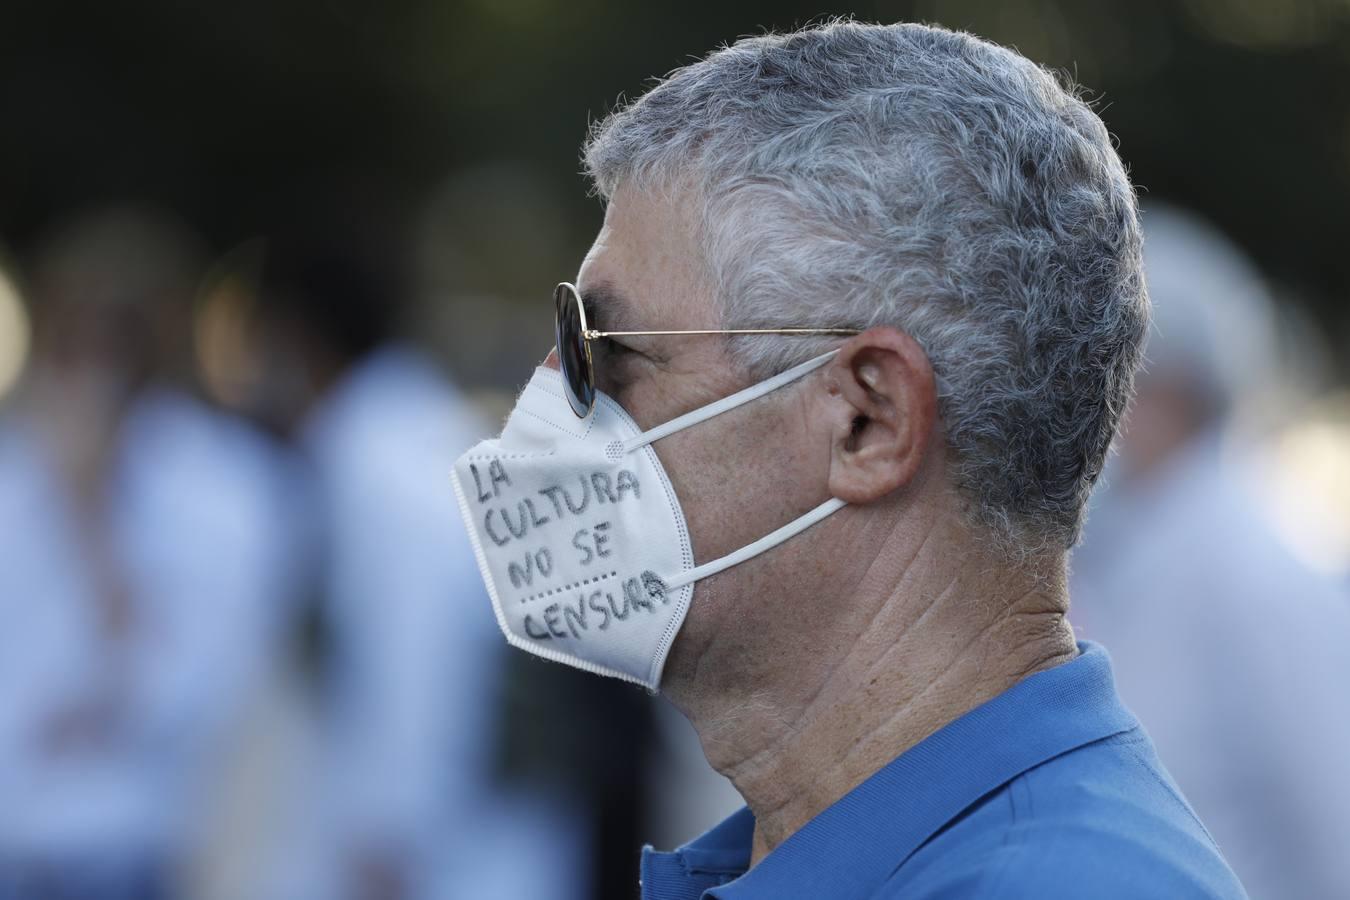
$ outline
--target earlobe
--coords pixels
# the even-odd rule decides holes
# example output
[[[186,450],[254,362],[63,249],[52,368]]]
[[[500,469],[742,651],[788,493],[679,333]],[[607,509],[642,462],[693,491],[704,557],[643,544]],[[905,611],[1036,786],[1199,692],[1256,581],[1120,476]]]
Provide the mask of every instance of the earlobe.
[[[912,337],[894,328],[878,327],[852,338],[840,349],[827,374],[835,424],[829,484],[832,495],[855,505],[875,502],[912,482],[927,456],[936,418],[936,391],[934,375],[926,354]]]

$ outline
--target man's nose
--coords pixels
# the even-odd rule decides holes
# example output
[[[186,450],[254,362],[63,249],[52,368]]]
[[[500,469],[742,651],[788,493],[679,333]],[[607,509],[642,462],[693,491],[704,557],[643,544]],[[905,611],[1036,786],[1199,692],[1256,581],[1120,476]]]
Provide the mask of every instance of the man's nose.
[[[554,346],[549,352],[542,364],[542,366],[553,369],[560,372],[560,366],[556,348]]]

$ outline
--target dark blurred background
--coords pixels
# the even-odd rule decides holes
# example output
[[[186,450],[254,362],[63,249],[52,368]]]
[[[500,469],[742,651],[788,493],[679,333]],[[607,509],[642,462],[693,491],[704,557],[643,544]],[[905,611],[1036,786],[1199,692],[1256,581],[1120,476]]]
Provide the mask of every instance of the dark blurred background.
[[[1219,420],[1177,421],[1223,392],[1223,424],[1242,419],[1252,465],[1236,480],[1259,496],[1252,512],[1285,564],[1314,574],[1340,609],[1350,563],[1350,173],[1350,3],[1345,0],[922,0],[827,7],[791,2],[645,4],[533,0],[73,3],[8,0],[0,10],[0,788],[0,880],[0,899],[164,897],[633,897],[638,847],[687,840],[736,805],[735,793],[704,764],[688,726],[644,693],[503,651],[447,492],[450,461],[497,422],[551,341],[551,286],[573,276],[604,215],[580,174],[579,149],[590,123],[664,73],[742,35],[799,27],[831,16],[938,22],[1004,43],[1082,82],[1116,138],[1146,208],[1190,211],[1160,245],[1183,247],[1179,295],[1250,289],[1262,314],[1262,353],[1202,328],[1176,334],[1219,347],[1194,403],[1159,355],[1158,407],[1141,402],[1136,433],[1178,447]],[[1097,570],[1086,555],[1082,628],[1094,637],[1115,627],[1090,601],[1131,584],[1128,572]],[[1169,766],[1225,729],[1166,741],[1166,709],[1150,722]],[[1308,735],[1300,741],[1350,753],[1350,739]],[[1209,494],[1189,504],[1234,521]],[[1171,410],[1160,432],[1146,414]]]
[[[269,227],[302,182],[336,171],[381,180],[414,213],[436,203],[438,253],[450,275],[440,289],[462,296],[488,296],[531,309],[544,303],[547,285],[573,272],[602,215],[578,175],[578,146],[590,121],[658,75],[744,33],[801,25],[835,12],[872,19],[937,21],[1013,45],[1038,62],[1069,70],[1096,96],[1145,197],[1160,196],[1207,213],[1305,305],[1333,342],[1350,338],[1350,308],[1343,299],[1350,263],[1341,243],[1350,232],[1350,7],[1341,0],[1088,0],[1084,2],[932,0],[827,7],[791,2],[637,4],[524,0],[358,3],[72,3],[6,2],[0,38],[0,112],[6,137],[0,149],[0,234],[20,247],[61,215],[97,200],[134,198],[167,204],[222,248]],[[474,358],[452,363],[464,378],[489,381],[511,371]],[[546,320],[536,315],[520,325],[546,340]]]

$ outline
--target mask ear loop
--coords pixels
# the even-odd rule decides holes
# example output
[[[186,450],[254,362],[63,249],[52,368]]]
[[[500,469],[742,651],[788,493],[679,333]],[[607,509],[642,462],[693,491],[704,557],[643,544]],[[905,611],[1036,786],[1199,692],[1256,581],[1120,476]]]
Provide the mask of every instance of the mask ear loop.
[[[759,383],[670,420],[623,442],[619,448],[622,456],[635,450],[745,404],[796,380],[824,365],[837,354],[838,350],[831,350]]]
[[[804,376],[826,364],[838,351],[832,350],[722,399],[706,405],[653,428],[615,446],[611,444],[611,453],[616,450],[621,456],[756,399]],[[812,510],[763,537],[729,554],[696,567],[666,581],[666,588],[672,591],[750,559],[782,543],[820,521],[847,504],[843,499],[830,498]]]
[[[665,582],[668,589],[673,591],[683,586],[711,576],[721,571],[746,561],[786,541],[820,521],[847,504],[843,499],[831,498],[810,511],[758,540],[722,557],[691,569]]]

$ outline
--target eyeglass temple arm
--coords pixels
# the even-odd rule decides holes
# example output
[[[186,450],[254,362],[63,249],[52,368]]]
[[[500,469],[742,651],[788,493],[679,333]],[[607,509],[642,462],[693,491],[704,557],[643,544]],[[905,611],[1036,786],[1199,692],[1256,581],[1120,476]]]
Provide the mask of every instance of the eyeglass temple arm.
[[[582,332],[584,339],[589,340],[620,336],[700,335],[717,334],[766,334],[787,335],[791,334],[814,335],[855,335],[862,332],[857,329],[829,328],[774,328],[772,329],[729,329],[638,331],[601,331],[588,329]]]

